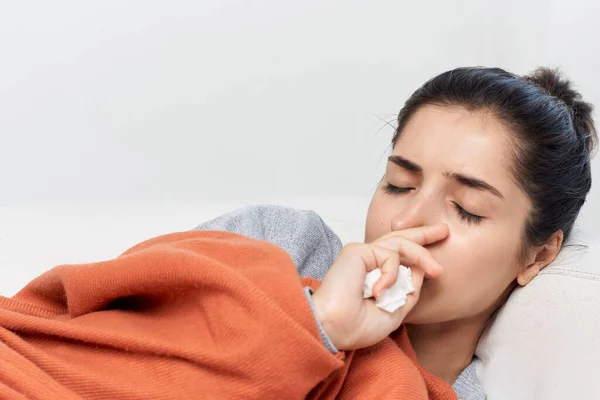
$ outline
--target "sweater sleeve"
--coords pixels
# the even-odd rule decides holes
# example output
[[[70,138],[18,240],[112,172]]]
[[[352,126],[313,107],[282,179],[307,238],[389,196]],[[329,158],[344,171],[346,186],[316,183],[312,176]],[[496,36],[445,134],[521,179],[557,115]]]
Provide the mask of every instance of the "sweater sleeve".
[[[313,290],[309,287],[305,287],[304,290],[309,304],[317,325],[322,341],[326,348],[332,353],[336,353],[339,351],[333,343],[330,338],[323,326],[321,322],[317,316],[312,299]]]
[[[335,260],[342,247],[340,239],[333,231],[314,211],[296,209],[273,205],[256,205],[233,211],[203,223],[194,229],[201,230],[212,230],[233,232],[245,236],[273,243],[288,253],[292,259],[297,270],[301,277],[311,277],[321,281]]]
[[[264,240],[277,245],[289,254],[301,277],[311,276],[316,279],[322,279],[340,251],[341,243],[338,237],[323,221],[315,212],[272,205],[256,205],[233,211],[199,225],[195,230],[213,230],[230,232],[260,240]],[[338,352],[314,313],[312,302],[312,290],[307,286],[304,291],[312,311],[324,345],[332,353]]]

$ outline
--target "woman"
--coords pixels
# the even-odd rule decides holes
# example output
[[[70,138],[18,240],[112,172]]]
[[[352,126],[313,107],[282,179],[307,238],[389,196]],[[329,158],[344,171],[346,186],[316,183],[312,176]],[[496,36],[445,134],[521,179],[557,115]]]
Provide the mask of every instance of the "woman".
[[[401,111],[386,172],[372,200],[367,217],[365,242],[341,247],[338,237],[313,213],[274,207],[254,207],[217,218],[194,231],[167,235],[139,244],[117,259],[88,265],[58,267],[36,279],[14,297],[0,300],[0,397],[52,399],[239,398],[382,399],[477,399],[485,397],[470,365],[481,331],[516,285],[525,285],[554,260],[571,231],[591,185],[590,156],[596,141],[590,106],[552,71],[542,69],[523,79],[499,69],[463,68],[440,74],[415,91]],[[362,290],[366,272],[380,267],[382,275],[373,288],[376,298],[395,282],[399,263],[411,267],[414,289],[404,306],[392,313],[377,308],[373,299],[364,300]],[[272,240],[277,246],[243,236]]]
[[[365,244],[351,244],[344,247],[312,298],[315,314],[326,334],[324,339],[331,349],[350,350],[371,346],[404,324],[420,364],[428,371],[454,386],[460,398],[484,398],[483,391],[477,382],[471,362],[479,337],[493,314],[517,285],[524,286],[554,260],[571,233],[574,223],[591,185],[590,158],[596,142],[596,133],[591,117],[592,107],[554,71],[540,68],[531,76],[519,77],[497,68],[459,68],[442,74],[428,81],[410,97],[400,112],[385,175],[371,201],[366,222]],[[224,229],[274,241],[293,255],[303,252],[302,240],[315,225],[307,222],[309,217],[293,210],[260,208],[230,214],[203,225],[200,229]],[[360,297],[365,271],[380,267],[384,274],[373,290],[377,297],[395,281],[398,263],[413,267],[413,280],[416,291],[404,306],[391,315],[376,309],[373,302]],[[332,244],[331,233],[325,226],[320,240],[315,238],[309,253],[326,254],[315,261],[294,257],[301,274],[322,278],[337,250]],[[310,226],[289,241],[290,232],[281,232],[281,226]]]

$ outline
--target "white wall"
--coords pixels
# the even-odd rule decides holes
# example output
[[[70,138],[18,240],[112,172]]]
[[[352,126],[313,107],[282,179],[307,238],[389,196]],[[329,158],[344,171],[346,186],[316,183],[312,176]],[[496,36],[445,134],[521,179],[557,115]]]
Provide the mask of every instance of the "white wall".
[[[63,202],[228,198],[235,196],[260,196],[267,191],[276,195],[368,195],[383,171],[378,164],[391,136],[391,129],[378,130],[383,124],[379,118],[392,119],[410,92],[431,75],[459,64],[493,64],[497,62],[495,19],[484,2],[470,0],[465,11],[454,17],[455,7],[444,2],[348,1],[241,1],[222,0],[193,2],[136,1],[70,2],[5,2],[0,13],[0,48],[3,52],[0,67],[0,203]]]
[[[51,204],[192,203],[202,200],[242,202],[287,197],[349,196],[366,200],[383,172],[383,160],[392,132],[381,120],[393,119],[406,97],[430,76],[459,65],[497,65],[523,74],[538,65],[559,66],[577,82],[586,99],[600,105],[598,3],[592,0],[556,1],[370,1],[153,1],[54,1],[2,2],[0,10],[0,205],[6,210]],[[584,212],[583,227],[593,229],[600,218],[600,184],[596,185]],[[596,159],[593,170],[600,183],[600,162]]]
[[[600,121],[598,117],[600,108],[600,25],[600,2],[592,0],[575,0],[571,1],[553,0],[537,0],[521,1],[511,0],[507,2],[498,2],[498,13],[505,17],[496,21],[495,27],[499,37],[498,58],[498,65],[516,72],[527,72],[539,65],[558,67],[573,80],[585,99],[596,106],[595,119],[600,135]],[[578,225],[583,230],[600,238],[598,227],[600,220],[600,152],[592,163],[593,187],[580,216]]]

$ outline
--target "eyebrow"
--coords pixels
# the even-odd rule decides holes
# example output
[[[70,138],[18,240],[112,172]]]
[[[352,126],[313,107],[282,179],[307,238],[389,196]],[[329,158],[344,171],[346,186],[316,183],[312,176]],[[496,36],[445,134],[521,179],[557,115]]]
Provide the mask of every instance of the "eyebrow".
[[[422,173],[422,168],[418,165],[415,163],[400,156],[396,155],[393,155],[388,157],[388,161],[393,163],[399,166],[400,167],[412,172]]]
[[[504,196],[494,187],[486,182],[482,180],[475,178],[456,173],[451,173],[447,172],[443,175],[456,181],[461,184],[468,187],[483,191],[489,192],[505,201]]]
[[[483,180],[457,173],[445,172],[444,175],[447,178],[452,179],[464,186],[482,191],[486,191],[504,200],[505,199],[501,192],[491,185]],[[417,164],[409,160],[397,155],[388,157],[388,161],[393,163],[400,167],[412,172],[422,173],[423,169]]]

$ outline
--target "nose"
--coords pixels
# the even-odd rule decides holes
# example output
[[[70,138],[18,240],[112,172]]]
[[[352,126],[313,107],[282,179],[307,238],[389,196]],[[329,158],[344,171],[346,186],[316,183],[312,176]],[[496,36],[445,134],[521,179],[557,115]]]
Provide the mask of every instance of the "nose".
[[[391,230],[394,231],[408,229],[428,225],[433,225],[441,222],[439,215],[439,208],[436,204],[437,200],[431,194],[419,193],[414,196],[408,205],[403,204],[403,209],[398,211],[391,219]]]

